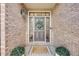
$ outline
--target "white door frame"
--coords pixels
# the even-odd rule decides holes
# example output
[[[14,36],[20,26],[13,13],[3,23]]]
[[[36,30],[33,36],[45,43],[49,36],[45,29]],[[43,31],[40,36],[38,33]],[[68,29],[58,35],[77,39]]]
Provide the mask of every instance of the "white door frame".
[[[47,41],[43,42],[45,41],[42,42],[38,41],[34,42],[30,42],[29,39],[29,12],[49,12],[50,14],[50,28],[51,26],[51,11],[28,11],[28,44],[36,44],[34,43],[39,44],[41,43],[46,44],[50,44],[51,42],[51,28],[50,31],[50,42],[45,42]],[[26,39],[27,41],[27,36]],[[46,22],[45,21],[45,23],[46,23]],[[45,25],[45,27],[46,27],[46,26]],[[45,38],[45,40],[46,40],[46,39]]]

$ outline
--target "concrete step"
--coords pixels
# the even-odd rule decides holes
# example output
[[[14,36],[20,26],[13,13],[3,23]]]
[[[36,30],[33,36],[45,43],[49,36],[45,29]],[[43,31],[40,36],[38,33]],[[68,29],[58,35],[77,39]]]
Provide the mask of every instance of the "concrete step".
[[[31,46],[26,46],[26,51],[25,55],[34,56],[54,56],[55,55],[55,51],[53,46],[49,45],[29,45]]]

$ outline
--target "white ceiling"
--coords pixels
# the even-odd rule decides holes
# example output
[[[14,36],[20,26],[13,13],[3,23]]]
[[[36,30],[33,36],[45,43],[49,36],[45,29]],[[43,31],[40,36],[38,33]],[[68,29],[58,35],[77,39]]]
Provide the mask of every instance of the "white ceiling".
[[[53,8],[55,4],[53,3],[25,3],[26,8],[30,10],[38,10],[36,9],[40,10],[44,10],[47,9],[45,10],[49,9],[53,9]]]

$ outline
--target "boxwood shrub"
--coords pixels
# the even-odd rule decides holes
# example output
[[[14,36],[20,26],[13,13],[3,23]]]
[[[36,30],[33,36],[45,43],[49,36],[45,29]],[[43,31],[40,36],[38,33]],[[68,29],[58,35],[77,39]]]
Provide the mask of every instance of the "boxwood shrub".
[[[25,52],[25,48],[23,47],[17,47],[13,49],[12,50],[10,56],[22,56]]]
[[[65,47],[57,47],[56,49],[56,53],[61,56],[70,56],[70,52],[69,54],[68,48],[67,50]]]

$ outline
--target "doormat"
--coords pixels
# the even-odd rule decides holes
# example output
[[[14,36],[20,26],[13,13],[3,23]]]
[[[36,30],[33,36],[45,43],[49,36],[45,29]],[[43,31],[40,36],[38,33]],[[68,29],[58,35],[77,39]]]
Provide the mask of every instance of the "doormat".
[[[47,46],[33,46],[31,50],[31,54],[34,55],[38,55],[49,54],[49,51]]]

